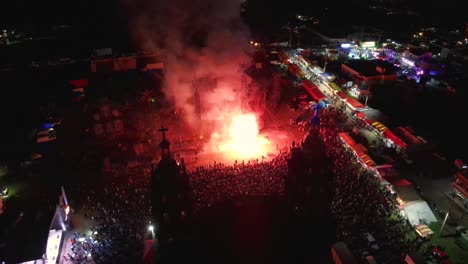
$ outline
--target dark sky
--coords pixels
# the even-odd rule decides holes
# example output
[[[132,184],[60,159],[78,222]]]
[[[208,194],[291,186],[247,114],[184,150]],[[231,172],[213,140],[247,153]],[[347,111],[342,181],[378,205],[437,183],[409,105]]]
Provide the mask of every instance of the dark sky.
[[[119,20],[125,22],[125,11],[120,4],[122,0],[84,0],[74,1],[52,0],[43,1],[31,0],[11,0],[7,1],[2,1],[2,6],[0,10],[0,27],[35,26],[45,24],[67,23],[77,25],[91,26],[95,23],[104,23]],[[255,7],[259,20],[263,18],[267,21],[271,21],[282,19],[285,14],[298,12],[322,13],[323,8],[327,6],[347,18],[361,19],[366,14],[358,12],[371,1],[365,0],[329,1],[307,0],[280,0],[276,1],[270,0],[249,0]],[[407,7],[424,13],[427,20],[432,20],[444,23],[452,21],[461,22],[468,19],[468,17],[459,6],[456,0],[435,1],[413,0],[396,0],[390,1],[386,1],[396,3],[395,6],[402,7]],[[157,0],[146,0],[149,1],[159,1]]]
[[[89,0],[70,1],[50,0],[45,1],[23,0],[13,0],[15,1],[2,2],[2,7],[0,10],[0,22],[2,26],[23,27],[28,27],[36,25],[44,25],[65,23],[79,25],[90,25],[94,22],[105,22],[106,20],[119,18],[121,14],[120,9],[119,1],[113,0],[101,0],[97,1]]]

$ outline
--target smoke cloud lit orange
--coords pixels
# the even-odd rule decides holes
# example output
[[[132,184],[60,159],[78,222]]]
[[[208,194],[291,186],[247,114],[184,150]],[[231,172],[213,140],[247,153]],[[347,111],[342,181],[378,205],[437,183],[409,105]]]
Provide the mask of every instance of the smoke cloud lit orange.
[[[204,136],[210,140],[204,150],[217,150],[238,152],[242,156],[250,156],[261,151],[258,134],[258,125],[255,117],[259,113],[252,113],[245,115],[238,115],[250,110],[245,108],[245,103],[242,98],[245,94],[244,68],[251,64],[251,55],[250,35],[240,16],[240,0],[160,0],[156,1],[142,0],[128,0],[126,9],[132,16],[131,30],[137,42],[146,50],[152,51],[159,55],[164,65],[164,80],[163,91],[168,99],[173,100],[176,108],[183,112],[183,120],[194,128],[201,125],[212,130]],[[198,89],[201,112],[198,116],[194,83]],[[198,80],[215,80],[209,85],[205,85],[206,82]]]

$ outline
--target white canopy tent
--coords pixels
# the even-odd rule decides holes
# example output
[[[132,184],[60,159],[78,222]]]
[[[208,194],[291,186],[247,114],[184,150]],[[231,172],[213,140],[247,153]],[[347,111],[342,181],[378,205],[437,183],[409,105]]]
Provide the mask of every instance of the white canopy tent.
[[[400,206],[400,208],[404,211],[406,216],[411,224],[411,225],[415,226],[423,223],[428,225],[433,222],[437,222],[437,220],[434,214],[425,200],[418,200],[406,203]]]

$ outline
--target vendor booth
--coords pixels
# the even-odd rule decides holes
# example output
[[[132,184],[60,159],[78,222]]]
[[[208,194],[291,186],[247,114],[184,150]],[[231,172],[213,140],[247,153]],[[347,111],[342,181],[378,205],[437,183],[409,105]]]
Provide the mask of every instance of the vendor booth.
[[[409,221],[412,226],[417,226],[421,224],[425,224],[428,225],[433,222],[438,222],[435,216],[426,201],[422,200],[418,200],[420,201],[415,201],[406,203],[400,206],[400,208]]]

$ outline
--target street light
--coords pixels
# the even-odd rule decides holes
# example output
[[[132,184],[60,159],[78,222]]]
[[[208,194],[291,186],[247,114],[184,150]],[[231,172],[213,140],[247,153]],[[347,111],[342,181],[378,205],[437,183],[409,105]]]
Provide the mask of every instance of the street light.
[[[155,231],[154,230],[154,226],[153,225],[149,225],[148,230],[151,232]]]

